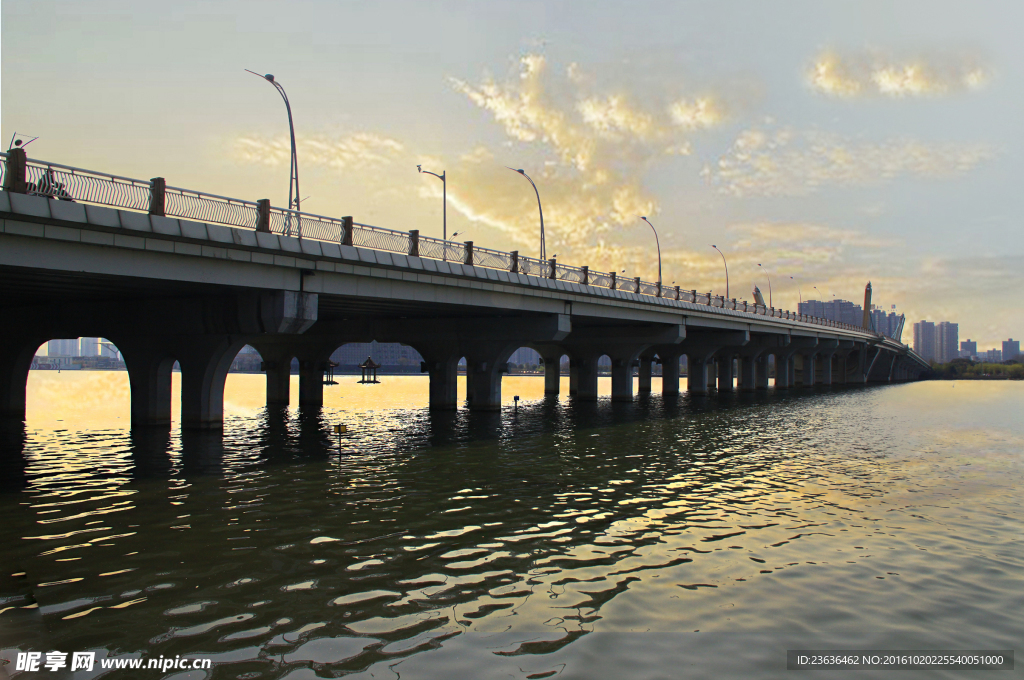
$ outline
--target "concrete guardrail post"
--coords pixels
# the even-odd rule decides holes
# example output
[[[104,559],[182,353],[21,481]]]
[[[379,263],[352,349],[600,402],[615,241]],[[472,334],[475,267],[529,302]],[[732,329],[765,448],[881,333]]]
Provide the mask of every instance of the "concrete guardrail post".
[[[518,273],[519,269],[518,260],[518,250],[510,252],[510,272],[514,273]]]
[[[23,194],[27,192],[27,158],[26,151],[22,148],[12,148],[8,153],[6,162],[6,166],[4,176],[4,190],[13,193],[19,193]]]
[[[473,241],[465,241],[465,255],[464,264],[472,266],[474,264],[473,251]]]
[[[419,230],[411,230],[409,233],[409,240],[408,255],[410,256],[419,257]]]
[[[165,206],[166,184],[165,178],[159,177],[151,179],[151,187],[149,211],[149,215],[165,216]]]
[[[270,233],[270,203],[269,199],[261,199],[257,201],[257,220],[256,231]]]
[[[557,263],[555,258],[551,258],[549,261],[549,277],[547,278],[553,279],[557,279]]]
[[[582,279],[581,283],[584,285],[589,285],[589,270],[588,266],[582,266],[581,270],[582,274]]]
[[[346,216],[342,218],[342,226],[343,232],[341,241],[341,245],[353,246],[353,229],[354,225],[352,216]]]

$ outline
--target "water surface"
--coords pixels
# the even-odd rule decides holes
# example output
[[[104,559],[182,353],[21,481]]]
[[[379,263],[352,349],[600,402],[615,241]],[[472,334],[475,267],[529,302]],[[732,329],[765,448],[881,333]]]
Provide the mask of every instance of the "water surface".
[[[656,394],[629,404],[574,404],[568,398],[544,400],[542,377],[505,378],[503,394],[509,405],[501,414],[430,413],[423,376],[384,377],[381,386],[358,386],[350,375],[328,389],[324,411],[264,410],[262,375],[229,375],[224,436],[177,431],[129,432],[127,375],[119,372],[32,373],[26,429],[4,434],[5,449],[24,448],[23,459],[5,457],[0,509],[4,574],[0,594],[0,648],[97,652],[101,655],[212,656],[214,672],[170,675],[179,678],[558,678],[782,677],[788,647],[1015,648],[1024,629],[1024,549],[1021,544],[1024,387],[1021,383],[941,382],[665,400]],[[916,677],[963,677],[963,673],[929,672]],[[341,421],[349,430],[339,439],[330,426]]]

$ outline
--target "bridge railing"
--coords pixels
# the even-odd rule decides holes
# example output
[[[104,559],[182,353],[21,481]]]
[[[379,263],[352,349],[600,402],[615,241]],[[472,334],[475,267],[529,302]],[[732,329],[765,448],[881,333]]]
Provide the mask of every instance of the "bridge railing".
[[[6,191],[143,212],[355,246],[520,273],[541,278],[555,279],[783,319],[849,330],[866,331],[862,327],[698,292],[622,276],[614,272],[601,272],[520,255],[476,246],[471,242],[460,243],[354,222],[349,217],[341,219],[273,207],[266,201],[248,201],[165,185],[163,178],[146,181],[27,158],[22,149],[0,154],[0,182]]]

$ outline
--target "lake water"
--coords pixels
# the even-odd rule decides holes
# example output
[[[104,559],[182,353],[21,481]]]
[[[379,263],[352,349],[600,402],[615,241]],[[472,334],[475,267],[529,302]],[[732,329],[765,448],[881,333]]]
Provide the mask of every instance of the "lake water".
[[[358,385],[350,375],[327,389],[323,412],[265,411],[263,375],[229,375],[224,433],[129,432],[127,373],[38,371],[31,373],[25,430],[5,431],[0,506],[0,658],[21,650],[93,651],[105,656],[212,658],[213,671],[112,671],[102,677],[254,678],[772,678],[786,676],[786,649],[1014,649],[1024,632],[1024,500],[1024,384],[1017,382],[940,382],[664,399],[658,394],[627,404],[573,404],[568,398],[544,400],[542,377],[506,377],[502,394],[509,405],[501,414],[429,413],[424,376],[383,377],[381,385]],[[968,671],[907,671],[894,677],[975,677]],[[56,671],[16,675],[8,665],[10,677],[73,677]],[[835,677],[835,672],[803,671],[800,677]],[[984,677],[1023,677],[1015,671],[994,671]],[[348,426],[341,439],[330,430],[337,422]]]

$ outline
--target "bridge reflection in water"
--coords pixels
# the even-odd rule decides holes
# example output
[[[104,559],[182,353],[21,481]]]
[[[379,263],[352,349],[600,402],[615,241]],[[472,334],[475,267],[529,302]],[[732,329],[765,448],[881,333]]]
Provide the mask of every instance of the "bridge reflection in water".
[[[528,675],[592,665],[596,651],[587,636],[608,631],[783,630],[801,633],[915,628],[923,611],[943,635],[960,627],[993,636],[1000,628],[991,612],[1012,588],[1012,572],[993,565],[984,584],[945,577],[968,571],[989,542],[973,532],[971,550],[949,550],[940,561],[919,546],[949,540],[944,523],[1006,502],[1020,474],[998,483],[998,461],[989,459],[995,485],[960,501],[949,497],[948,459],[921,457],[915,419],[951,418],[926,391],[937,384],[664,398],[658,394],[629,403],[542,398],[542,379],[524,377],[515,389],[534,398],[514,412],[353,409],[228,411],[223,432],[150,430],[34,428],[31,390],[23,493],[0,495],[6,563],[26,577],[5,582],[0,647],[138,650],[146,655],[209,654],[233,678],[252,672],[275,678],[354,673],[381,677],[396,662],[408,677],[470,677],[468,659]],[[228,378],[228,404],[242,402],[261,375]],[[328,425],[343,419],[351,426],[340,456]],[[343,402],[355,392],[424,378],[389,378],[379,387],[339,385]],[[932,595],[922,601],[913,584],[927,573]],[[912,519],[939,496],[945,509],[930,505],[931,523]],[[904,499],[896,479],[912,480],[913,502]],[[410,673],[436,662],[436,673]]]

